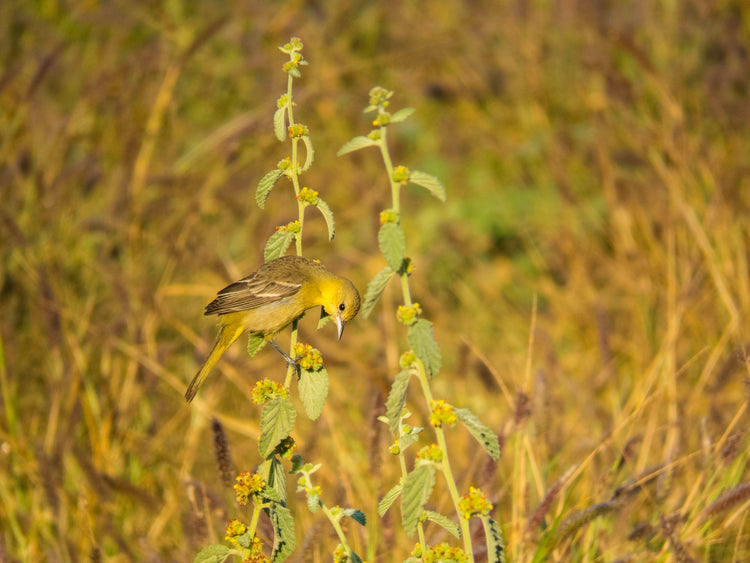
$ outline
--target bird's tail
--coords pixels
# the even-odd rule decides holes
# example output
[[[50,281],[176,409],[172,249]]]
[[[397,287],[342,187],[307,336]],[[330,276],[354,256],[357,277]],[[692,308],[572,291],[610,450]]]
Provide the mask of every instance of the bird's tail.
[[[215,343],[210,353],[198,372],[189,385],[185,394],[185,398],[188,403],[191,402],[209,374],[222,355],[229,347],[245,330],[243,326],[236,326],[232,327],[222,326],[220,330]]]

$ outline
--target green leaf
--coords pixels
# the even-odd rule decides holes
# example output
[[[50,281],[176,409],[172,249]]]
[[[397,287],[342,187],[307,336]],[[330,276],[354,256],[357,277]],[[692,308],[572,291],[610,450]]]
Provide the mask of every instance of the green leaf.
[[[412,374],[410,370],[403,370],[396,375],[390,390],[386,403],[386,416],[388,420],[389,427],[393,435],[399,436],[399,430],[401,423],[401,415],[405,404],[409,381]]]
[[[293,428],[296,416],[296,412],[293,405],[287,398],[277,397],[264,404],[261,414],[260,425],[261,433],[258,446],[260,453],[264,458],[271,454],[281,440],[287,437]]]
[[[351,558],[350,556],[351,563],[363,563],[361,558],[353,551],[350,551]]]
[[[311,492],[307,493],[306,499],[308,508],[311,513],[315,514],[319,510],[321,503],[319,494],[313,489]]]
[[[435,177],[429,174],[420,171],[412,170],[409,174],[409,181],[426,189],[435,197],[441,201],[445,202],[446,198],[446,190],[442,183]]]
[[[397,271],[401,266],[404,256],[406,248],[406,237],[404,232],[400,225],[396,223],[388,222],[382,225],[378,234],[378,240],[380,249],[389,265],[392,270]]]
[[[202,549],[194,558],[193,563],[222,563],[230,555],[230,549],[223,545],[213,544],[215,545],[210,545]]]
[[[274,169],[263,176],[259,182],[256,191],[256,202],[260,209],[264,209],[268,196],[275,185],[285,172],[280,169]]]
[[[368,318],[377,302],[380,298],[392,276],[394,275],[395,271],[389,267],[391,266],[387,266],[379,272],[375,276],[368,284],[361,312],[363,318]]]
[[[462,423],[482,446],[492,459],[498,460],[500,454],[498,437],[492,430],[481,422],[476,415],[466,408],[454,408],[454,413],[459,421]]]
[[[366,526],[366,517],[364,513],[357,509],[346,509],[342,511],[342,515],[353,518],[357,522],[362,526]]]
[[[415,109],[406,107],[408,108],[403,108],[397,111],[391,115],[390,122],[395,123],[401,122],[408,118],[412,114],[414,113]]]
[[[380,517],[383,517],[384,515],[389,509],[393,503],[400,495],[404,486],[400,483],[390,489],[381,500],[378,505],[378,513]]]
[[[329,376],[325,367],[315,371],[300,369],[300,376],[298,384],[299,393],[307,415],[312,420],[316,420],[320,415],[325,404],[329,389]]]
[[[296,546],[296,540],[294,526],[294,521],[291,513],[287,507],[279,503],[273,503],[269,508],[269,514],[274,532],[274,544],[271,558],[274,563],[284,561],[294,550]]]
[[[292,232],[282,230],[278,230],[269,237],[264,252],[264,258],[266,262],[270,261],[285,255],[286,251],[294,240],[295,234]]]
[[[417,466],[414,470],[407,475],[404,481],[401,497],[402,505],[402,524],[405,532],[410,535],[414,534],[420,517],[424,511],[424,507],[433,489],[435,482],[435,467],[431,464],[423,464]]]
[[[286,120],[286,106],[277,109],[273,116],[274,133],[277,139],[283,142],[286,138],[287,133]]]
[[[410,346],[424,365],[429,376],[433,377],[439,372],[442,361],[441,353],[438,345],[434,338],[434,332],[432,323],[424,319],[420,319],[408,328],[408,341]]]
[[[306,158],[301,170],[303,172],[309,169],[313,162],[314,161],[315,153],[311,140],[309,136],[305,135],[302,139],[306,149]]]
[[[447,517],[434,511],[427,510],[424,514],[427,519],[441,526],[447,531],[457,538],[461,537],[460,529],[458,525]]]
[[[328,228],[329,240],[333,240],[335,235],[335,226],[333,214],[330,208],[326,202],[319,197],[315,205],[323,216],[326,222]]]
[[[399,440],[399,445],[402,451],[406,450],[406,449],[419,440],[419,435],[424,429],[420,427],[412,427],[411,431],[407,434],[400,437]]]
[[[268,475],[268,479],[266,488],[275,491],[277,499],[269,495],[268,498],[272,500],[277,500],[285,503],[287,499],[286,474],[282,465],[278,458],[275,456],[268,460],[264,461],[259,470],[260,475]],[[271,464],[267,472],[265,469],[265,464]]]
[[[260,333],[255,333],[251,332],[248,336],[247,353],[253,358],[257,353],[264,345],[266,342],[266,338]]]
[[[337,156],[341,156],[348,153],[367,147],[377,145],[377,142],[365,136],[357,136],[347,142],[341,147],[337,153]]]
[[[505,546],[502,531],[498,523],[488,515],[483,515],[481,519],[485,534],[487,546],[488,563],[505,563]]]
[[[252,538],[250,535],[249,530],[247,530],[242,534],[234,538],[239,546],[249,549],[252,544]]]

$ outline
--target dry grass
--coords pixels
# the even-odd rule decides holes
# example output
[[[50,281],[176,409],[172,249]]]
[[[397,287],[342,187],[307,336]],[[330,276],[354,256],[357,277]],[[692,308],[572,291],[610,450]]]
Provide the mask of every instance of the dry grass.
[[[377,213],[388,199],[377,157],[363,153],[337,160],[335,150],[368,126],[360,111],[374,83],[396,90],[395,104],[417,107],[416,116],[393,133],[395,159],[442,177],[450,193],[445,207],[419,192],[406,194],[405,226],[418,268],[413,277],[415,295],[436,327],[446,361],[435,394],[472,409],[503,436],[500,463],[490,463],[460,430],[449,436],[459,488],[477,484],[490,494],[514,560],[674,560],[741,561],[750,559],[747,480],[750,282],[750,110],[750,13],[741,1],[610,3],[580,1],[491,3],[291,3],[276,9],[263,2],[82,3],[16,2],[0,5],[0,242],[0,561],[187,561],[205,544],[221,539],[226,518],[237,514],[214,457],[213,418],[222,424],[234,467],[251,470],[257,463],[258,410],[247,399],[254,380],[283,370],[271,351],[249,360],[238,345],[191,407],[181,397],[214,334],[201,309],[222,284],[255,269],[272,228],[291,219],[288,194],[274,192],[264,213],[254,204],[253,187],[284,153],[271,134],[271,116],[284,85],[277,46],[298,34],[310,64],[299,83],[297,117],[309,126],[318,152],[305,182],[322,193],[337,215],[337,239],[328,245],[323,222],[309,221],[308,253],[363,286],[383,264],[376,251]],[[361,508],[371,521],[366,531],[350,525],[354,548],[375,562],[406,555],[416,540],[401,534],[397,511],[378,521],[376,501],[397,479],[398,469],[389,459],[385,426],[376,422],[403,343],[388,292],[378,317],[348,326],[343,347],[305,318],[301,337],[322,349],[332,378],[329,401],[318,422],[299,420],[296,435],[304,459],[325,464],[318,474],[327,503]],[[335,543],[331,528],[292,494],[302,561],[326,561]],[[448,499],[436,496],[434,510],[449,509]]]

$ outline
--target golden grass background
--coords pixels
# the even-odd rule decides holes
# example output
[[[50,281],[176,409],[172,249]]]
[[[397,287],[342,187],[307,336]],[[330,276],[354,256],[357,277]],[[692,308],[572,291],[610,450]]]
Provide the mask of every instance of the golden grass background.
[[[309,211],[304,251],[363,287],[384,264],[377,251],[377,216],[390,197],[376,152],[335,157],[348,138],[370,130],[362,109],[373,84],[395,90],[394,107],[415,106],[415,116],[392,131],[394,163],[436,174],[449,188],[445,206],[413,187],[405,195],[403,222],[415,266],[413,292],[435,327],[445,360],[434,394],[475,412],[502,436],[502,459],[492,464],[461,428],[448,437],[458,484],[482,486],[494,503],[514,560],[678,560],[741,561],[750,558],[747,449],[750,179],[750,11],[742,1],[672,1],[356,2],[71,2],[14,0],[0,5],[0,351],[0,561],[189,561],[202,546],[220,540],[227,517],[239,515],[214,460],[210,418],[222,421],[238,471],[257,465],[258,408],[248,400],[255,379],[282,375],[284,368],[272,351],[249,360],[238,344],[190,408],[181,395],[214,338],[214,322],[202,316],[203,307],[223,285],[257,268],[267,236],[296,213],[289,188],[277,185],[264,212],[253,201],[256,182],[288,152],[272,135],[271,117],[286,83],[277,46],[299,35],[309,64],[296,84],[296,118],[310,127],[317,162],[302,180],[328,201],[337,217],[337,239],[328,244],[323,221]],[[367,529],[347,526],[356,550],[374,562],[405,558],[416,540],[400,533],[398,508],[379,521],[376,501],[399,477],[385,425],[376,422],[406,338],[394,319],[395,291],[369,319],[350,323],[342,343],[304,318],[301,337],[322,349],[333,382],[324,415],[313,423],[299,416],[295,435],[304,459],[325,464],[318,476],[326,503],[361,508],[371,521]],[[336,542],[321,515],[311,515],[289,481],[299,540],[295,561],[327,561]],[[425,424],[425,409],[414,394],[415,419]],[[450,509],[438,489],[432,509]],[[428,528],[432,542],[445,540],[439,529]]]

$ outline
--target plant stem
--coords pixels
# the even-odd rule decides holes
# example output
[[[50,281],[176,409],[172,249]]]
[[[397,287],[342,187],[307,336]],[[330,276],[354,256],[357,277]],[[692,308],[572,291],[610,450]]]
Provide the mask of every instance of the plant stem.
[[[467,519],[463,518],[459,509],[460,498],[451,467],[444,433],[442,427],[436,426],[435,431],[438,445],[442,454],[442,465],[441,469],[446,481],[448,488],[458,519],[464,546],[464,550],[470,562],[474,561],[473,556],[469,524]],[[424,396],[430,409],[433,401],[432,395],[425,369],[421,362],[419,362],[420,367],[419,374],[419,379]]]

